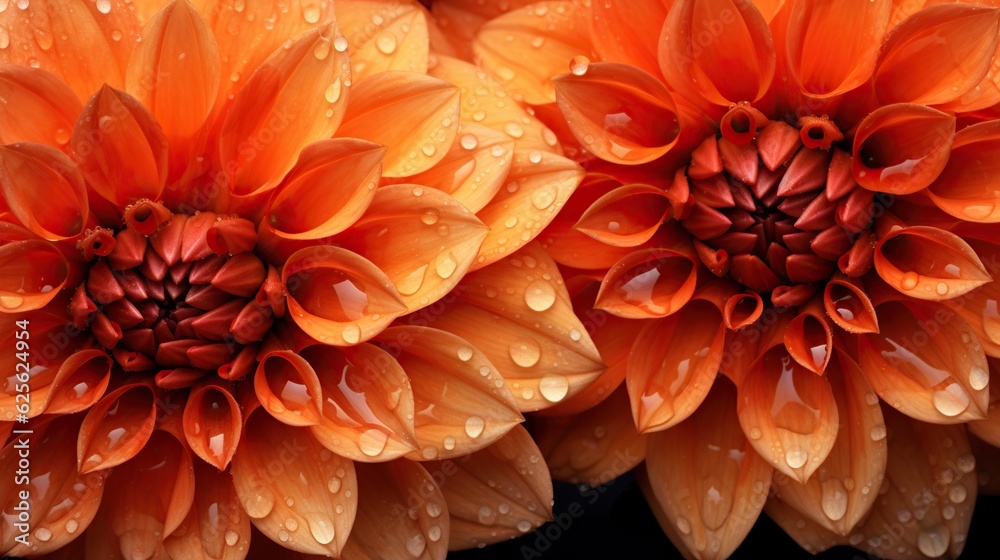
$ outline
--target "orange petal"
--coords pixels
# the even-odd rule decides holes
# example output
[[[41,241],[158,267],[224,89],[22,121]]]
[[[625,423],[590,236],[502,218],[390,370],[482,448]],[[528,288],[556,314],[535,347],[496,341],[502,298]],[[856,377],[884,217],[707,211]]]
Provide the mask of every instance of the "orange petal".
[[[167,139],[152,115],[139,101],[127,93],[104,86],[87,101],[73,130],[70,142],[81,170],[88,183],[100,196],[122,208],[143,198],[157,200],[163,190],[167,176]]]
[[[963,295],[991,281],[991,276],[973,249],[961,238],[949,232],[926,226],[915,226],[896,229],[881,239],[876,247],[874,258],[875,268],[881,278],[898,291],[914,298],[926,300],[944,300]]]
[[[720,380],[713,391],[689,420],[673,428],[650,435],[648,440],[646,467],[655,501],[672,530],[668,533],[675,545],[690,554],[705,558],[724,558],[730,555],[743,540],[763,508],[774,470],[753,449],[741,431],[736,416],[736,391],[728,381]]]
[[[163,546],[171,558],[185,558],[193,560],[242,560],[247,555],[251,532],[249,519],[241,506],[233,484],[233,480],[228,472],[218,470],[201,461],[194,461],[195,487],[194,501],[186,518],[174,533],[164,538]]]
[[[882,47],[873,78],[874,92],[882,104],[905,102],[929,105],[949,102],[971,90],[986,76],[997,48],[997,36],[1000,23],[1000,10],[972,5],[940,5],[923,9],[902,22],[889,33]]]
[[[19,143],[0,147],[0,187],[7,205],[16,218],[34,233],[46,239],[55,240],[70,238],[82,234],[88,219],[87,191],[82,175],[72,160],[61,151],[48,145],[31,143]]]
[[[727,328],[731,330],[738,330],[754,324],[760,317],[764,310],[764,304],[759,294],[755,292],[745,292],[747,293],[736,294],[726,300],[725,306],[723,310],[723,321]]]
[[[623,164],[641,164],[660,157],[676,144],[680,131],[677,109],[669,91],[656,77],[640,69],[621,64],[600,62],[574,68],[571,73],[561,75],[553,80],[557,102],[574,135],[588,151],[607,161]]]
[[[1000,358],[1000,305],[1000,282],[992,281],[960,298],[943,302],[966,320],[975,333],[980,343],[984,344],[984,350],[987,355]],[[1000,246],[969,239],[970,242],[982,260],[987,263],[991,270],[996,270],[1000,263]]]
[[[383,175],[387,177],[407,177],[430,169],[446,155],[457,135],[460,106],[459,88],[439,79],[411,72],[393,71],[380,73],[354,86],[343,124],[337,131],[337,136],[359,138],[387,146],[383,167]]]
[[[803,515],[831,531],[846,537],[869,511],[878,497],[877,490],[882,484],[886,463],[886,429],[876,395],[866,381],[858,365],[843,353],[838,353],[829,366],[827,372],[840,415],[841,426],[830,454],[806,484],[793,481],[775,486],[778,498],[790,505]]]
[[[583,170],[573,161],[546,151],[529,151],[515,150],[510,171],[506,178],[506,184],[477,215],[490,229],[473,269],[484,267],[523,247],[538,235],[541,230],[553,220],[570,197],[584,176]]]
[[[859,336],[859,361],[871,385],[881,398],[904,414],[926,422],[945,424],[983,418],[988,404],[988,366],[981,346],[974,343],[976,335],[961,317],[941,304],[906,300],[902,302],[890,301],[875,307],[881,319],[879,333]]]
[[[0,66],[0,105],[3,125],[0,129],[0,144],[9,144],[17,142],[36,142],[63,147],[68,143],[71,130],[83,106],[72,89],[55,76],[44,70],[14,65]]]
[[[238,404],[229,389],[223,385],[209,382],[198,386],[191,391],[186,402],[183,415],[183,430],[188,444],[194,453],[220,470],[225,470],[236,451],[241,435],[242,417]]]
[[[101,398],[109,384],[113,364],[111,358],[103,350],[93,349],[77,350],[60,365],[57,373],[45,396],[45,412],[49,414],[68,414],[86,410]]]
[[[814,97],[825,98],[840,95],[861,85],[869,79],[875,67],[883,37],[888,29],[891,3],[862,0],[852,0],[845,2],[815,4],[807,1],[795,1],[791,10],[787,33],[787,45],[790,71],[804,93]],[[856,29],[859,33],[841,34],[839,29]]]
[[[410,383],[402,368],[390,354],[370,343],[342,349],[323,345],[310,346],[301,351],[301,355],[315,369],[323,373],[320,379],[324,404],[321,424],[310,428],[315,438],[328,449],[352,460],[366,462],[382,462],[398,458],[418,448],[414,433],[414,398]]]
[[[301,150],[312,142],[330,137],[341,122],[347,105],[347,88],[350,81],[345,39],[340,36],[335,24],[331,23],[314,29],[296,38],[287,48],[279,48],[254,72],[234,98],[220,132],[219,152],[223,168],[230,179],[230,189],[234,195],[243,196],[265,192],[277,186],[288,171],[292,169]]]
[[[0,11],[0,25],[4,30],[0,36],[0,44],[5,45],[0,51],[0,64],[17,64],[39,68],[53,73],[69,85],[80,99],[86,99],[105,84],[121,89],[125,82],[125,71],[133,45],[137,43],[139,27],[129,3],[119,0],[98,3],[81,0],[44,0],[20,5],[17,10]]]
[[[458,460],[449,460],[424,464],[429,471],[444,474],[448,479],[441,487],[450,517],[450,550],[459,550],[502,541],[519,536],[532,530],[551,518],[553,491],[550,475],[544,463],[540,461],[541,453],[525,429],[519,426],[490,447]]]
[[[993,223],[1000,222],[1000,198],[997,194],[997,174],[1000,170],[996,158],[988,157],[1000,148],[1000,121],[990,121],[967,127],[956,133],[947,165],[927,191],[929,196],[938,208],[962,220]]]
[[[660,0],[635,0],[630,2],[627,9],[622,9],[613,3],[603,2],[592,3],[590,13],[590,31],[594,49],[600,56],[601,60],[629,63],[655,75],[659,72],[659,65],[657,61],[658,44],[662,26],[668,11],[668,4]]]
[[[578,55],[590,55],[591,49],[588,20],[589,13],[586,7],[573,2],[563,1],[523,7],[509,12],[489,21],[480,28],[473,42],[473,49],[477,62],[502,80],[516,100],[538,105],[555,101],[556,95],[553,88],[552,77],[563,72],[567,61]]]
[[[722,360],[725,331],[721,314],[715,306],[705,301],[693,301],[675,314],[649,323],[636,337],[628,360],[626,378],[634,422],[641,434],[671,428],[691,415],[703,401],[711,388]]]
[[[323,398],[320,381],[315,370],[301,355],[287,350],[269,352],[260,360],[254,380],[254,386],[257,397],[263,407],[275,418],[291,426],[316,426],[322,421]]]
[[[607,483],[630,470],[645,459],[647,436],[639,434],[629,413],[628,395],[624,389],[619,389],[601,403],[579,416],[540,417],[535,420],[532,429],[532,434],[554,478],[562,481],[594,487]]]
[[[472,212],[477,213],[490,202],[504,184],[513,160],[514,141],[508,135],[476,123],[462,122],[458,138],[444,158],[433,167],[408,179],[413,183],[432,187],[444,191],[460,202]]]
[[[337,21],[347,39],[350,51],[353,79],[359,82],[363,79],[379,72],[397,70],[423,73],[427,71],[429,42],[427,21],[424,13],[416,3],[401,2],[387,6],[379,0],[342,0],[336,3]]]
[[[289,257],[282,270],[282,285],[286,293],[289,313],[298,326],[315,339],[325,343],[342,346],[352,345],[368,340],[387,326],[392,320],[406,311],[406,306],[388,277],[371,262],[352,252],[334,246],[314,246],[297,251]]]
[[[392,282],[410,312],[434,303],[450,291],[462,278],[472,264],[487,233],[487,228],[461,204],[438,190],[415,185],[394,185],[378,188],[368,212],[338,240],[344,248],[354,251],[378,267]]]
[[[376,338],[397,360],[411,382],[415,412],[414,433],[419,449],[409,453],[409,459],[420,460],[457,457],[479,450],[501,438],[523,420],[510,390],[485,355],[458,336],[440,330],[418,326],[401,326],[388,329]]]
[[[538,245],[532,244],[513,256],[470,275],[456,288],[456,299],[447,298],[447,313],[430,314],[426,311],[411,317],[410,324],[429,324],[460,336],[485,354],[510,386],[520,411],[535,411],[553,406],[579,391],[596,378],[604,368],[599,355],[584,326],[575,314],[556,265]]]
[[[634,252],[617,263],[608,273],[603,282],[595,306],[621,317],[632,318],[653,318],[667,316],[679,310],[690,298],[694,291],[697,278],[697,269],[692,258],[679,252],[663,249],[645,249]]]
[[[822,375],[832,355],[833,347],[833,331],[825,316],[811,311],[803,311],[793,318],[786,327],[783,342],[788,353],[799,365],[817,374]]]
[[[661,71],[670,86],[691,99],[702,98],[717,105],[726,105],[743,101],[754,102],[761,98],[769,88],[775,72],[776,56],[772,37],[766,21],[753,4],[723,0],[677,0],[672,6],[667,17],[659,46],[659,59]]]
[[[30,311],[26,313],[5,313],[0,316],[0,346],[8,349],[7,355],[0,355],[0,368],[9,373],[0,380],[0,420],[15,421],[15,414],[26,414],[30,419],[43,413],[55,390],[53,384],[67,360],[73,356],[86,341],[89,334],[72,327],[65,313],[54,313],[52,309]],[[27,381],[28,393],[27,412],[24,411],[25,397],[20,395],[23,391],[25,366],[21,359],[26,346],[30,355]],[[31,339],[54,342],[44,346],[47,353],[43,356],[32,350]],[[74,369],[71,363],[64,368],[62,380]],[[78,357],[73,359],[78,365],[82,360]],[[26,329],[29,339],[22,334]]]
[[[82,474],[116,466],[132,459],[143,449],[153,432],[157,416],[157,407],[154,390],[150,382],[136,383],[125,385],[106,395],[89,410],[80,428],[77,444],[77,463]]]
[[[430,473],[418,463],[401,460],[379,465],[356,465],[359,495],[365,497],[359,502],[358,514],[342,556],[343,560],[409,560],[415,558],[423,560],[443,560],[447,554],[450,529],[450,523],[444,496]]]
[[[432,3],[432,14],[450,41],[461,53],[463,57],[472,60],[471,42],[479,28],[488,21],[497,17],[511,10],[515,10],[535,2],[531,0],[512,0],[501,3],[497,2],[471,2],[467,0],[443,0]]]
[[[282,183],[268,211],[267,225],[278,236],[289,239],[318,239],[338,233],[348,228],[364,214],[374,197],[386,148],[366,141],[346,138],[325,140],[308,145],[298,157],[298,161]]]
[[[739,386],[739,413],[740,423],[755,449],[781,472],[801,482],[807,481],[829,454],[837,437],[839,417],[837,405],[828,379],[817,375],[796,363],[782,346],[776,346],[764,353],[744,375]]]
[[[231,470],[236,492],[253,525],[273,541],[289,549],[311,554],[339,556],[345,545],[358,509],[358,485],[353,463],[326,450],[308,431],[288,426],[257,410],[246,417],[245,431],[251,435],[239,447],[232,464]],[[271,465],[281,465],[280,470]]]
[[[845,277],[838,276],[829,280],[824,290],[824,305],[828,316],[839,326],[850,333],[859,334],[871,332],[877,333],[879,329],[877,315],[869,297],[862,287]]]
[[[981,420],[975,420],[968,423],[968,428],[971,433],[994,447],[1000,447],[1000,378],[998,378],[999,373],[1000,361],[992,358],[988,358],[990,377],[989,392],[990,396],[987,417]]]
[[[853,174],[858,183],[867,189],[879,192],[887,192],[898,195],[916,192],[932,184],[945,168],[950,154],[955,126],[955,117],[925,106],[910,104],[900,104],[881,107],[866,117],[858,127],[853,144]]]
[[[615,246],[625,246],[632,247],[643,244],[651,238],[670,211],[671,207],[665,192],[653,186],[640,184],[631,184],[616,189],[597,200],[581,217],[574,228],[600,241]]]
[[[0,495],[0,507],[5,513],[0,521],[0,554],[7,556],[31,556],[49,553],[65,546],[85,531],[96,514],[101,501],[107,472],[81,474],[77,472],[73,444],[80,421],[79,417],[61,416],[41,427],[34,427],[34,434],[20,435],[0,452],[0,468],[13,477],[25,460],[20,454],[25,449],[30,451],[30,475],[25,481],[5,482],[4,490]],[[16,537],[24,532],[16,527],[18,506],[22,500],[20,495],[15,494],[15,488],[19,493],[27,493],[30,516],[30,546],[14,541]],[[28,447],[18,446],[18,441],[28,441]]]

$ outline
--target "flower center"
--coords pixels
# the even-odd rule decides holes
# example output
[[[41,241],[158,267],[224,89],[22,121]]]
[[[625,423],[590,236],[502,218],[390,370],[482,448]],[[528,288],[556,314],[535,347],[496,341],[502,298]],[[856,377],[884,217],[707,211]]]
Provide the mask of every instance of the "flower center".
[[[871,267],[873,246],[870,230],[874,215],[874,193],[860,187],[852,177],[850,155],[834,145],[844,138],[835,125],[824,117],[804,117],[797,128],[780,121],[770,121],[746,103],[734,106],[721,122],[721,137],[709,137],[695,150],[687,167],[679,172],[668,192],[684,228],[693,235],[699,257],[716,276],[728,277],[751,290],[770,298],[775,305],[792,306],[804,304],[837,270],[849,276],[860,276]]]
[[[155,372],[158,385],[177,388],[190,385],[211,371],[226,379],[240,378],[254,369],[258,343],[285,309],[278,271],[264,264],[253,252],[257,239],[253,223],[241,218],[205,212],[189,215],[173,213],[160,204],[143,199],[125,210],[124,227],[118,231],[102,228],[88,230],[78,246],[91,264],[85,279],[73,295],[69,310],[76,328],[89,328],[97,344],[106,349],[125,372]]]

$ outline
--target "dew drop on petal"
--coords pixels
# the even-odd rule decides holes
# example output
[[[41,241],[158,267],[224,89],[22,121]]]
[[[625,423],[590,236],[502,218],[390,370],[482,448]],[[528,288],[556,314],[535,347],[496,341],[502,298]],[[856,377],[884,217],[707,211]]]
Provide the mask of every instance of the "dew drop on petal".
[[[350,344],[355,344],[360,341],[361,333],[360,327],[354,324],[351,324],[344,327],[341,334],[344,341]]]
[[[465,430],[468,436],[472,438],[476,438],[480,436],[484,430],[485,426],[485,421],[482,417],[476,416],[470,416],[465,423]]]
[[[541,348],[535,340],[530,338],[523,338],[510,343],[508,350],[511,358],[518,366],[526,368],[531,367],[538,363],[541,355]]]
[[[970,396],[960,384],[956,383],[952,383],[943,389],[935,392],[932,399],[935,408],[942,414],[949,417],[953,417],[959,415],[967,409],[971,401]]]
[[[542,312],[551,308],[555,301],[556,297],[556,293],[554,288],[550,283],[543,280],[536,280],[528,285],[525,291],[525,303],[534,311]]]
[[[950,542],[950,533],[947,527],[943,525],[938,526],[923,530],[917,535],[917,546],[921,553],[931,558],[936,558],[942,556],[947,552]]]
[[[977,391],[985,389],[989,382],[989,374],[984,368],[974,367],[969,374],[969,383],[972,388]]]
[[[571,73],[577,76],[585,75],[589,68],[590,60],[586,57],[581,55],[577,55],[570,60],[569,67]]]
[[[808,452],[800,446],[791,446],[785,453],[785,460],[789,467],[796,469],[802,467],[808,459]]]
[[[461,346],[457,352],[458,357],[461,361],[466,362],[472,358],[474,353],[473,349],[465,346]]]
[[[539,382],[539,391],[545,399],[551,402],[558,402],[565,398],[569,390],[569,381],[565,376],[558,374],[546,374]]]
[[[239,535],[233,530],[227,530],[225,534],[225,539],[226,543],[230,546],[234,546],[238,543],[239,539]]]

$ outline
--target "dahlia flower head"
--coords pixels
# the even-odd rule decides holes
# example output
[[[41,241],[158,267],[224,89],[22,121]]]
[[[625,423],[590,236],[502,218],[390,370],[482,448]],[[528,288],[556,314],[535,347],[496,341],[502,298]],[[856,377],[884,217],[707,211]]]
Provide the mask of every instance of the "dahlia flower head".
[[[1000,375],[1000,121],[1000,6],[995,2],[855,0],[644,0],[621,2],[589,1],[476,6],[471,1],[433,3],[442,28],[465,32],[471,55],[548,123],[588,173],[566,208],[538,239],[562,269],[576,305],[608,368],[593,384],[537,417],[533,433],[556,478],[598,485],[640,464],[639,479],[665,533],[688,558],[722,558],[734,552],[763,510],[811,553],[846,544],[884,558],[957,557],[964,547],[977,492],[995,493],[1000,423],[994,375]]]
[[[542,410],[564,400],[597,378],[605,368],[552,259],[535,240],[584,178],[583,168],[564,156],[555,134],[519,103],[502,83],[463,59],[423,5],[414,1],[342,0],[319,0],[22,0],[0,3],[0,306],[3,379],[0,383],[0,555],[106,559],[239,559],[248,557],[441,558],[451,549],[479,546],[527,533],[551,516],[552,482],[540,452],[522,426],[522,411]]]

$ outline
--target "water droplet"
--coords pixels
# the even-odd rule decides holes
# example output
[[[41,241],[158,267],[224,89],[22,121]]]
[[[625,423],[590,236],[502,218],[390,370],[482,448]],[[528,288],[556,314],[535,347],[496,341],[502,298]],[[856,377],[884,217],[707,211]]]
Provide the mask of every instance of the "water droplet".
[[[340,97],[341,93],[341,89],[342,83],[339,77],[334,82],[329,85],[325,92],[325,98],[329,103],[333,103],[337,102]]]
[[[437,209],[433,208],[426,208],[421,214],[421,220],[424,224],[429,225],[434,225],[439,221],[440,217],[440,213]]]
[[[329,56],[331,43],[328,39],[324,38],[320,38],[316,43],[313,50],[314,55],[317,60],[325,60]]]
[[[954,503],[963,503],[967,496],[967,491],[965,487],[960,484],[956,484],[950,488],[949,493],[949,499]]]
[[[582,76],[588,71],[590,60],[586,57],[581,55],[577,55],[570,60],[569,67],[571,73],[577,76]]]
[[[929,557],[934,558],[940,557],[947,552],[950,542],[950,533],[947,527],[943,525],[938,526],[921,531],[917,537],[917,545],[920,552]]]
[[[49,50],[53,43],[53,36],[49,33],[44,30],[35,28],[34,33],[35,39],[40,49],[45,50]]]
[[[549,185],[537,189],[532,195],[532,204],[539,210],[543,210],[550,207],[555,202],[557,194],[556,187]]]
[[[530,162],[535,164],[540,163],[542,159],[542,155],[540,151],[534,150],[529,153],[528,158]]]
[[[457,267],[458,263],[454,256],[450,253],[441,258],[437,261],[435,269],[438,275],[443,279],[447,279],[453,274]]]
[[[943,282],[939,282],[936,287],[936,292],[940,295],[945,295],[948,293],[949,289],[947,284]]]
[[[466,362],[470,360],[473,356],[473,349],[465,346],[458,347],[457,353],[458,357],[461,361]]]
[[[476,148],[478,144],[478,140],[473,134],[467,134],[462,136],[460,140],[460,144],[463,148],[467,150],[471,150]]]
[[[551,308],[555,301],[556,297],[556,293],[554,288],[550,283],[543,280],[536,280],[528,285],[525,292],[525,301],[529,308],[535,311],[542,312]]]
[[[749,434],[751,439],[757,440],[758,438],[759,440],[762,435],[761,431],[759,428],[755,427],[751,429]]]
[[[953,417],[959,415],[967,409],[971,401],[970,396],[960,384],[956,383],[952,383],[943,389],[935,392],[932,399],[935,408],[942,414],[949,417]]]
[[[298,522],[293,518],[288,518],[285,522],[285,526],[289,531],[294,532],[298,529]]]
[[[96,0],[96,7],[99,12],[103,14],[108,14],[111,9],[111,0]]]
[[[44,527],[41,527],[35,531],[35,535],[40,542],[46,542],[50,540],[52,536],[52,534],[50,530]]]
[[[15,295],[0,295],[0,307],[13,310],[18,308],[24,303],[24,299],[22,297]]]
[[[574,341],[578,341],[581,340],[582,336],[581,332],[578,329],[572,328],[569,332],[570,339]]]
[[[79,523],[75,519],[71,519],[66,522],[65,528],[68,534],[72,534],[77,531],[79,527]]]
[[[904,274],[901,280],[901,287],[905,290],[913,290],[918,285],[919,281],[919,275],[916,273],[911,271]]]
[[[442,532],[440,527],[436,525],[432,525],[434,526],[429,527],[427,532],[427,536],[430,541],[434,542],[438,542],[442,536]]]
[[[370,457],[375,457],[381,454],[385,448],[388,440],[388,435],[384,430],[372,428],[367,430],[360,435],[358,439],[358,445],[362,453]]]
[[[526,520],[522,520],[517,523],[517,529],[523,533],[527,533],[531,530],[532,524]]]
[[[822,487],[821,506],[824,513],[830,520],[837,521],[843,518],[846,513],[848,502],[847,490],[839,479],[830,479],[822,483]]]
[[[537,342],[531,338],[525,338],[516,340],[509,345],[509,354],[514,363],[525,368],[531,367],[538,363],[541,353],[541,349]]]
[[[441,515],[442,509],[440,505],[436,502],[428,502],[425,508],[429,517],[436,518]]]
[[[414,557],[419,557],[423,553],[426,546],[426,542],[423,535],[415,535],[408,539],[406,545],[407,551]]]
[[[465,430],[468,436],[472,438],[476,438],[480,436],[484,430],[485,426],[485,421],[482,417],[476,416],[470,416],[465,423]]]
[[[478,515],[478,519],[481,524],[486,525],[492,525],[496,519],[496,515],[493,511],[489,506],[482,506],[479,511]]]
[[[869,391],[865,396],[867,404],[872,405],[877,405],[879,400],[877,395],[873,392]]]
[[[986,388],[989,382],[989,373],[984,369],[979,367],[975,367],[970,371],[969,380],[970,385],[973,389],[978,391]]]
[[[348,46],[348,41],[343,35],[335,37],[333,41],[333,45],[334,49],[338,52],[343,52],[347,50]]]
[[[965,454],[958,458],[957,464],[958,468],[964,473],[967,474],[974,470],[976,461],[974,456],[970,454]]]
[[[446,450],[450,451],[455,449],[457,443],[454,437],[446,436],[443,440],[443,446]]]
[[[239,539],[239,535],[236,531],[232,530],[227,530],[225,534],[225,540],[228,546],[234,546],[238,543]]]
[[[303,17],[307,23],[314,24],[318,22],[320,18],[321,14],[321,10],[319,6],[315,4],[303,7]]]
[[[504,132],[510,136],[516,139],[522,137],[524,133],[521,126],[515,122],[506,122],[503,127]]]
[[[389,55],[396,51],[397,43],[395,36],[388,32],[380,34],[376,39],[376,47],[382,54]]]
[[[557,374],[546,374],[539,382],[539,391],[545,399],[551,402],[558,402],[565,398],[569,390],[569,381],[565,376]]]
[[[305,515],[306,521],[308,525],[310,533],[317,542],[324,545],[331,543],[335,537],[335,526],[332,520],[324,514],[316,513],[310,513]]]
[[[676,524],[677,527],[680,532],[686,535],[690,533],[691,529],[690,522],[684,517],[678,517]]]
[[[351,324],[344,327],[341,334],[344,341],[350,344],[355,344],[359,342],[361,335],[361,331],[359,325]]]
[[[800,446],[791,446],[785,453],[785,460],[789,467],[796,469],[802,467],[808,459],[808,452]]]
[[[870,431],[870,436],[873,441],[879,441],[885,438],[887,433],[884,425],[880,425],[873,427]]]

